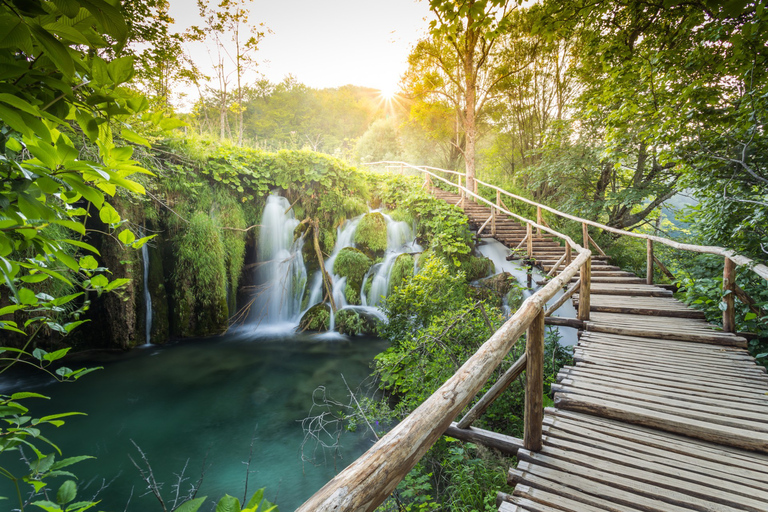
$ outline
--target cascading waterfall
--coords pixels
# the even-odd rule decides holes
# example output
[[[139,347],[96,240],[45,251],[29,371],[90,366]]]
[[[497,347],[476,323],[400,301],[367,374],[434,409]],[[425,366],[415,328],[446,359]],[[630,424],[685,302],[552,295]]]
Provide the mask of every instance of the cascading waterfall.
[[[299,319],[301,300],[306,285],[307,275],[302,254],[304,239],[299,237],[294,243],[294,231],[299,222],[295,218],[287,199],[272,194],[268,199],[262,217],[257,255],[258,261],[256,272],[257,294],[251,309],[251,320],[261,326],[265,325],[296,324]]]
[[[147,244],[146,243],[142,246],[141,251],[143,262],[143,276],[144,282],[143,291],[143,295],[145,306],[145,343],[150,346],[151,342],[152,314],[152,301],[149,286],[149,257]]]
[[[388,245],[383,262],[375,267],[369,297],[366,297],[365,305],[372,307],[377,307],[382,298],[388,295],[392,268],[397,257],[406,252],[421,252],[422,248],[415,242],[412,231],[407,223],[402,221],[394,221],[389,215],[384,215],[387,222],[387,235]]]
[[[272,195],[268,199],[262,217],[257,254],[258,262],[256,273],[257,292],[250,314],[251,322],[261,328],[265,326],[288,330],[297,326],[302,316],[313,306],[323,301],[323,278],[319,270],[314,273],[307,288],[307,274],[302,255],[303,237],[294,241],[294,231],[298,223],[290,209],[290,204],[286,198]],[[334,263],[341,250],[348,247],[355,247],[354,236],[362,215],[346,222],[337,229],[337,242],[330,256],[325,260],[324,265],[331,280],[331,292],[337,309],[351,309],[383,319],[383,315],[377,306],[383,296],[387,296],[389,291],[389,279],[394,262],[399,255],[408,252],[420,252],[421,248],[413,239],[413,231],[406,222],[394,221],[390,216],[383,214],[387,224],[387,248],[383,262],[373,266],[366,276],[360,291],[362,306],[348,305],[345,294],[347,279],[334,273]],[[364,292],[366,283],[370,278],[372,285],[370,293],[367,298]],[[331,310],[330,329],[335,328],[335,316]],[[306,291],[308,296],[305,309],[300,308]]]

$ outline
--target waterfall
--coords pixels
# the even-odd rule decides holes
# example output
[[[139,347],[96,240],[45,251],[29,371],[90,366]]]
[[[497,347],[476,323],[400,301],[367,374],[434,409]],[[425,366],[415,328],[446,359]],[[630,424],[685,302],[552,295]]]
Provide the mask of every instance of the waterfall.
[[[397,257],[406,252],[421,252],[422,248],[415,242],[413,233],[410,227],[406,222],[400,221],[394,221],[389,215],[384,215],[387,223],[387,235],[388,245],[383,262],[375,267],[376,269],[372,279],[370,294],[363,303],[365,305],[374,307],[378,305],[382,297],[388,296],[392,268]]]
[[[143,276],[144,282],[143,291],[143,295],[145,306],[145,342],[147,345],[151,344],[152,312],[152,301],[149,286],[149,261],[148,246],[146,243],[142,246],[141,251],[143,262]],[[141,234],[139,235],[143,237],[145,235]]]
[[[290,207],[288,200],[280,196],[270,195],[263,212],[257,252],[258,264],[256,270],[257,293],[251,311],[251,320],[259,325],[297,324],[299,318],[301,300],[306,286],[307,274],[302,255],[303,237],[294,241],[294,231],[298,224]]]

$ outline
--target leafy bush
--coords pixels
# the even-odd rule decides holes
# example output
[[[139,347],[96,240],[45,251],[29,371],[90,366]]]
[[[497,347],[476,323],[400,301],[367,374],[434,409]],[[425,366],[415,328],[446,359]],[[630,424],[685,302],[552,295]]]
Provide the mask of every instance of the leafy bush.
[[[400,286],[408,279],[414,275],[414,258],[411,254],[403,253],[396,258],[391,269],[389,286],[390,286],[389,292]]]

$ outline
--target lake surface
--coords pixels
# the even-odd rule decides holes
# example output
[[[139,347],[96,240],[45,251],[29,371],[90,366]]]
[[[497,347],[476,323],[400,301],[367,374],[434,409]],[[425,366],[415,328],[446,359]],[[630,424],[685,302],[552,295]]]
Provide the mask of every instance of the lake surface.
[[[387,347],[385,341],[359,337],[352,338],[304,335],[265,338],[243,333],[161,347],[149,346],[107,360],[95,361],[105,367],[75,383],[44,383],[40,376],[6,378],[0,385],[2,394],[15,390],[36,391],[53,398],[49,401],[24,401],[36,417],[51,412],[78,411],[88,413],[88,417],[73,417],[60,429],[48,428],[47,435],[63,450],[64,456],[93,455],[98,459],[82,462],[72,468],[80,480],[79,500],[90,498],[105,480],[111,484],[100,493],[98,510],[139,512],[161,510],[155,498],[149,494],[129,456],[140,462],[140,457],[131,440],[138,444],[150,460],[156,481],[164,483],[163,494],[171,498],[176,477],[189,459],[182,492],[198,479],[205,459],[205,477],[198,496],[210,497],[201,510],[208,510],[225,492],[242,499],[251,439],[255,433],[248,494],[265,486],[267,498],[277,503],[283,512],[293,510],[374,443],[370,433],[346,431],[341,441],[343,460],[320,448],[314,454],[326,463],[318,466],[302,461],[302,442],[305,436],[301,421],[309,415],[315,389],[322,385],[337,401],[347,404],[350,400],[342,375],[353,390],[369,376],[372,358]],[[312,456],[315,443],[306,444],[303,454]],[[10,496],[6,483],[0,481],[0,495]],[[51,486],[56,490],[63,480]]]

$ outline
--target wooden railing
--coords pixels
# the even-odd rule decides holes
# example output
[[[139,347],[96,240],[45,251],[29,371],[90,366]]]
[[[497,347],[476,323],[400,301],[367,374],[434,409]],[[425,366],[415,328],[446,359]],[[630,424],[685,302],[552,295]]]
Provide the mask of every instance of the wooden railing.
[[[654,244],[659,243],[680,250],[704,254],[716,255],[724,258],[723,269],[723,285],[725,308],[723,312],[723,332],[736,332],[735,311],[735,297],[749,306],[752,301],[746,295],[735,283],[735,270],[737,266],[745,266],[763,279],[768,280],[768,266],[756,262],[727,248],[715,246],[705,246],[682,243],[662,237],[623,230],[562,212],[553,208],[523,197],[511,193],[494,185],[475,178],[475,183],[496,192],[496,205],[503,206],[508,210],[501,197],[505,196],[536,208],[538,224],[546,224],[542,216],[542,211],[547,211],[561,218],[580,223],[582,228],[583,248],[594,247],[603,257],[606,253],[601,249],[589,234],[587,227],[591,226],[617,235],[646,240],[646,284],[654,284],[654,268],[658,268],[669,277],[673,277],[664,265],[654,254]],[[418,170],[436,171],[453,175],[462,173],[430,167],[416,166],[401,162],[396,162],[397,165]],[[492,219],[492,235],[495,230],[495,219]],[[394,162],[377,162],[388,165],[396,164]],[[491,204],[488,200],[482,199],[484,203]],[[459,176],[459,184],[463,180]],[[462,202],[466,196],[462,194]],[[565,263],[569,262],[566,255]],[[562,265],[562,260],[556,266]],[[471,196],[477,197],[476,193]]]
[[[543,405],[543,362],[545,317],[550,315],[578,290],[580,295],[578,316],[580,320],[589,320],[591,270],[591,245],[604,254],[587,232],[587,226],[592,226],[614,233],[648,240],[648,251],[652,256],[652,243],[657,242],[684,250],[725,256],[724,286],[733,288],[733,265],[746,265],[763,278],[768,279],[768,267],[756,263],[727,249],[683,244],[659,237],[620,230],[561,212],[478,180],[478,184],[496,190],[496,203],[491,202],[465,187],[466,177],[459,172],[398,162],[376,162],[403,172],[407,169],[415,170],[425,175],[424,187],[432,187],[434,179],[458,190],[462,207],[467,198],[490,206],[492,214],[479,231],[490,226],[491,234],[495,234],[497,217],[504,214],[527,225],[527,234],[524,240],[528,256],[532,256],[534,229],[537,237],[546,232],[564,241],[564,254],[550,272],[552,279],[524,302],[513,316],[502,325],[457,372],[415,410],[362,455],[305,502],[298,510],[302,512],[327,511],[372,511],[385,500],[440,436],[446,433],[471,438],[474,430],[470,426],[514,379],[526,370],[524,439],[511,444],[532,451],[540,451],[542,444]],[[452,423],[456,417],[475,397],[524,332],[526,336],[526,351],[458,423]],[[582,223],[583,246],[549,227],[541,216],[543,210],[564,218]],[[517,215],[503,202],[502,195],[536,207],[536,221]],[[547,304],[578,272],[581,276],[556,302],[547,308]],[[440,176],[436,172],[458,177],[458,184]],[[733,307],[731,303],[728,307],[732,316]],[[556,272],[564,264],[563,272]]]

